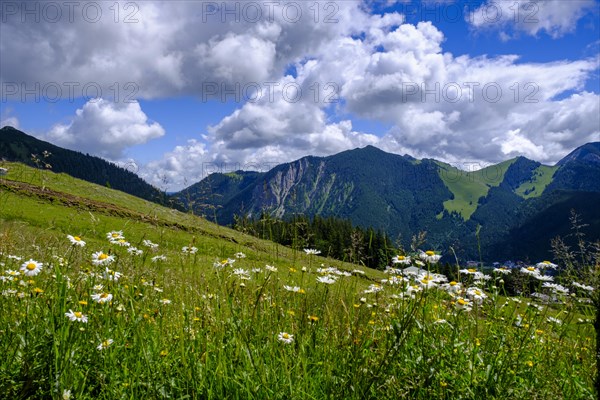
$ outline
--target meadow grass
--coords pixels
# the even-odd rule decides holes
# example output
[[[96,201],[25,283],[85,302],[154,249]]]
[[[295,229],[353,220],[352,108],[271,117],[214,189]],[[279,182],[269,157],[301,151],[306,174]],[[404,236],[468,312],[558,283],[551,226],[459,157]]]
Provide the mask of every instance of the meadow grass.
[[[289,249],[211,224],[188,214],[179,218],[168,210],[143,203],[126,195],[60,176],[57,180],[68,180],[68,186],[60,189],[52,173],[31,171],[14,180],[40,186],[34,175],[44,173],[43,182],[47,189],[79,196],[67,205],[58,195],[46,196],[2,187],[0,221],[0,399],[334,399],[405,398],[428,399],[593,399],[596,362],[595,334],[590,318],[595,311],[587,301],[588,288],[570,287],[569,293],[543,286],[543,270],[500,272],[487,279],[476,271],[463,270],[455,285],[436,274],[404,275],[393,268],[384,273]],[[520,297],[508,297],[502,283],[514,277],[524,288]],[[556,301],[546,304],[529,295],[534,291],[556,296]],[[97,203],[91,212],[85,199],[119,206],[119,212]],[[128,245],[106,237],[108,232],[120,231]],[[86,246],[74,245],[67,235],[81,237]],[[434,262],[422,266],[434,272]],[[85,192],[101,194],[92,199]],[[153,218],[139,218],[152,212]]]

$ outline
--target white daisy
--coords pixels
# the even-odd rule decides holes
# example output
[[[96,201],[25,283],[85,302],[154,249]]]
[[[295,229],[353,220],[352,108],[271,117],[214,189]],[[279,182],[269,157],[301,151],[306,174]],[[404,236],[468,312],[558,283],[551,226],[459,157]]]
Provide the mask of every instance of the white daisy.
[[[331,275],[327,275],[323,276],[317,277],[317,282],[319,283],[330,284],[334,284],[336,281],[336,277]]]
[[[405,265],[409,265],[411,262],[411,261],[410,257],[402,255],[398,255],[392,258],[392,263],[397,264]]]
[[[167,259],[167,257],[163,255],[158,255],[151,258],[151,261],[155,263],[161,261],[166,261]]]
[[[32,259],[29,260],[23,263],[20,269],[23,273],[24,275],[31,276],[35,276],[39,274],[41,272],[43,264]]]
[[[293,335],[286,332],[280,332],[278,336],[278,340],[286,344],[289,344],[293,342],[294,341],[294,337]]]
[[[536,267],[539,268],[548,268],[555,269],[559,266],[549,261],[543,261],[541,262],[536,264]]]
[[[123,232],[121,231],[111,231],[106,234],[106,236],[108,240],[117,240],[124,239]]]
[[[182,252],[185,254],[194,254],[199,250],[195,247],[191,246],[186,246],[182,247]]]
[[[112,263],[115,259],[115,257],[107,254],[102,251],[98,251],[100,252],[93,253],[92,256],[92,264],[97,265],[108,265]]]
[[[435,252],[430,250],[429,250],[428,251],[419,253],[419,256],[421,259],[429,263],[436,263],[441,259],[441,255],[435,254]]]
[[[108,268],[107,267],[103,273],[103,278],[112,281],[117,281],[121,278],[122,274],[122,273],[111,270]]]
[[[65,316],[69,318],[72,321],[74,321],[86,323],[88,322],[88,319],[86,315],[85,315],[81,312],[74,312],[70,309],[68,313],[65,313]]]
[[[311,249],[307,248],[308,249],[304,249],[304,252],[308,255],[316,255],[321,254],[321,251],[315,249]]]
[[[98,303],[102,304],[108,302],[109,302],[113,299],[113,295],[112,294],[103,292],[104,293],[99,293],[93,294],[92,293],[91,298]]]
[[[83,247],[86,245],[86,242],[84,241],[78,236],[67,235],[68,240],[74,245],[76,246]]]
[[[114,342],[113,339],[107,339],[103,341],[97,346],[97,350],[104,350],[108,348]]]
[[[142,241],[142,245],[149,248],[154,249],[158,248],[158,244],[154,243],[151,241],[147,239],[146,239]]]

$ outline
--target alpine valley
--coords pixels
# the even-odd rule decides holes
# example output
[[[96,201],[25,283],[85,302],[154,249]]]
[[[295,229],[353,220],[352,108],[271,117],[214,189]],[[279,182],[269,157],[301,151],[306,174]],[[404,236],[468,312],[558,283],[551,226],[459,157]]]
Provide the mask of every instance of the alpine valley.
[[[433,159],[418,160],[408,155],[390,154],[371,146],[347,151],[326,157],[308,156],[292,162],[279,165],[267,172],[238,171],[230,173],[215,173],[169,197],[134,174],[99,158],[64,149],[37,139],[13,128],[5,127],[0,130],[0,158],[32,165],[32,153],[41,156],[45,150],[52,154],[43,162],[52,166],[52,170],[129,193],[148,200],[185,209],[221,224],[231,225],[236,217],[259,218],[264,215],[279,219],[288,219],[298,215],[332,217],[350,220],[354,225],[376,229],[408,246],[413,235],[426,230],[426,245],[447,255],[450,246],[462,260],[482,258],[487,261],[551,259],[551,239],[562,236],[568,244],[574,245],[571,219],[574,212],[583,224],[580,230],[590,242],[600,239],[600,142],[589,143],[577,148],[552,167],[523,157],[518,157],[475,171],[467,172]]]

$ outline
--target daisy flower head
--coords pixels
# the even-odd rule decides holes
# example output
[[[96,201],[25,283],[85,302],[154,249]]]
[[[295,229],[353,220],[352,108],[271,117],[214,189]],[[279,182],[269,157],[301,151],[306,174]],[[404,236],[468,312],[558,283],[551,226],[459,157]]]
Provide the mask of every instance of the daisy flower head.
[[[20,269],[23,273],[24,275],[31,276],[35,276],[39,274],[41,272],[43,264],[32,259],[29,260],[23,263]]]
[[[103,279],[109,279],[107,280],[116,282],[122,277],[122,273],[115,271],[111,270],[108,268],[107,267],[103,273]]]
[[[110,255],[107,254],[102,251],[98,251],[98,252],[92,254],[92,264],[95,265],[107,265],[111,264],[114,260],[114,256]]]
[[[337,281],[336,280],[335,276],[330,275],[327,275],[323,276],[317,277],[317,282],[320,283],[329,284],[333,284]]]
[[[147,239],[146,239],[142,241],[142,245],[149,248],[154,249],[158,248],[158,244],[154,243],[151,241]]]
[[[125,239],[124,238],[123,233],[122,231],[111,231],[106,234],[107,239],[112,241]]]
[[[143,251],[134,247],[129,247],[127,250],[128,253],[135,256],[138,256],[143,254]]]
[[[234,254],[235,258],[240,259],[246,258],[246,256],[243,252],[239,252]]]
[[[534,267],[530,266],[528,267],[521,267],[520,272],[527,275],[534,276],[539,276],[540,274],[540,270]]]
[[[193,254],[197,253],[198,249],[196,247],[190,246],[185,246],[183,247],[182,248],[182,253],[187,254]]]
[[[442,255],[435,254],[435,252],[431,250],[427,250],[429,251],[419,253],[419,257],[423,260],[429,263],[436,263],[440,260],[441,256]]]
[[[270,265],[266,265],[265,268],[268,271],[273,272],[277,272],[278,269],[275,267]]]
[[[295,292],[300,292],[301,290],[301,288],[297,286],[291,286],[285,285],[283,286],[286,291]]]
[[[84,247],[86,244],[87,243],[80,238],[82,237],[77,236],[67,235],[67,239],[71,242],[71,244],[75,246]]]
[[[476,287],[472,287],[468,289],[467,290],[467,296],[469,296],[472,300],[474,302],[478,304],[482,303],[485,298],[487,298],[487,295],[480,289]]]
[[[507,275],[511,273],[511,270],[505,267],[501,267],[499,268],[495,268],[494,267],[493,272],[499,274]]]
[[[171,304],[171,300],[167,299],[162,299],[160,300],[159,300],[161,304],[166,305]]]
[[[456,308],[460,310],[469,311],[473,310],[472,309],[472,306],[470,301],[467,299],[460,297],[459,297],[456,302]]]
[[[541,262],[536,264],[536,267],[541,269],[546,268],[555,269],[559,266],[549,261],[543,261]]]
[[[381,285],[377,284],[373,284],[369,285],[368,289],[367,289],[362,292],[366,294],[369,293],[376,293],[384,290],[384,289]]]
[[[113,299],[113,295],[109,293],[104,292],[102,293],[98,293],[91,295],[91,298],[98,303],[102,304],[105,303],[109,302]]]
[[[118,239],[116,240],[110,240],[109,242],[112,244],[123,247],[128,247],[132,245],[124,239]]]
[[[591,286],[586,285],[578,283],[578,282],[573,281],[572,284],[575,287],[588,291],[594,291],[594,288]]]
[[[308,255],[316,255],[321,254],[321,251],[314,249],[306,248],[308,249],[304,249],[304,252]]]
[[[397,264],[405,265],[409,265],[411,262],[411,261],[410,257],[402,255],[396,255],[396,256],[392,258],[392,263]]]
[[[87,316],[83,314],[84,313],[78,311],[74,312],[70,309],[69,312],[65,313],[65,316],[69,318],[71,322],[72,321],[75,321],[85,323],[89,322]]]
[[[114,341],[112,340],[114,339],[107,339],[103,341],[97,346],[97,350],[104,350],[111,346]]]
[[[166,261],[167,259],[167,257],[163,255],[158,255],[151,258],[151,261],[155,263],[161,261]]]
[[[294,341],[294,337],[293,335],[286,332],[280,332],[278,335],[278,340],[286,344],[289,344],[293,342]]]

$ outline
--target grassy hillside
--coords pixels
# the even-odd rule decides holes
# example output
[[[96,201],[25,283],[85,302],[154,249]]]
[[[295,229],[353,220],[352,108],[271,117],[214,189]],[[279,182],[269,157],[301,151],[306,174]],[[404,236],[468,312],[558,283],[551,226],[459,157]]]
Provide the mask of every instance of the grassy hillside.
[[[487,280],[468,270],[449,269],[452,285],[442,275],[401,275],[397,268],[384,273],[282,247],[128,195],[70,177],[6,162],[8,175],[0,177],[0,303],[0,398],[13,399],[388,399],[406,398],[481,399],[582,399],[594,396],[595,337],[589,316],[594,310],[585,302],[588,290],[570,285],[573,296],[555,294],[561,303],[545,304],[528,295],[533,292],[553,293],[531,274],[515,271]],[[406,254],[410,264],[436,271],[436,254]],[[507,298],[507,285],[522,289],[522,297]],[[532,266],[531,271],[545,272]]]
[[[558,166],[552,166],[540,165],[533,173],[532,178],[528,181],[522,183],[514,192],[525,199],[541,196],[545,189],[552,181],[554,174],[558,168]]]
[[[439,166],[439,175],[448,189],[452,192],[454,198],[444,202],[444,209],[450,213],[457,212],[467,221],[477,208],[479,199],[486,196],[490,188],[500,185],[503,180],[505,172],[516,159],[513,159],[475,171],[464,171],[445,163],[437,162]]]

